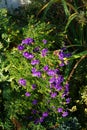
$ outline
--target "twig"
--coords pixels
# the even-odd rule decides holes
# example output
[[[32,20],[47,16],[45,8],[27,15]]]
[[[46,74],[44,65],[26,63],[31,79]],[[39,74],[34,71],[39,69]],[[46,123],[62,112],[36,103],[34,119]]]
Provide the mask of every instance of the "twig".
[[[86,56],[87,55],[83,56],[77,61],[72,70],[70,73],[70,74],[66,82],[67,84],[69,82],[71,78],[74,73],[75,70],[79,64]]]
[[[14,130],[21,130],[22,126],[21,126],[20,122],[17,122],[19,121],[15,118],[10,119],[12,120],[12,122],[14,125],[16,129]]]

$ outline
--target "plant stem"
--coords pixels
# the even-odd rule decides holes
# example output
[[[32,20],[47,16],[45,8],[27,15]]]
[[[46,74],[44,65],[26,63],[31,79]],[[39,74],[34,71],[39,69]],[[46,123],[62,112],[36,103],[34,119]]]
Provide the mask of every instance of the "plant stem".
[[[67,84],[69,82],[75,71],[80,62],[87,56],[85,55],[86,56],[82,56],[76,63],[71,71],[69,76],[66,82]]]

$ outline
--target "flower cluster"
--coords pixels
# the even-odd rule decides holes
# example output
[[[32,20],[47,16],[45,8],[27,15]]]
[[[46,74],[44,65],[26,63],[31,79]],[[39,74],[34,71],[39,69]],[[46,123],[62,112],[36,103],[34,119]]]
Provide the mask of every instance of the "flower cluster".
[[[20,78],[18,82],[20,86],[23,86],[26,91],[25,94],[25,98],[27,97],[31,103],[32,104],[32,108],[31,112],[33,115],[33,117],[32,117],[35,123],[41,123],[50,115],[50,111],[52,111],[56,113],[60,116],[65,117],[68,115],[67,106],[70,102],[69,93],[69,84],[66,84],[60,70],[60,66],[64,66],[65,64],[64,58],[70,57],[70,54],[68,53],[64,53],[64,49],[61,49],[58,54],[56,58],[52,53],[49,53],[49,50],[46,48],[47,40],[45,39],[42,40],[42,44],[46,47],[42,48],[41,43],[40,46],[36,46],[35,41],[33,38],[25,38],[19,46],[18,44],[18,50],[26,60],[26,62],[28,62],[31,69],[29,73],[32,75],[30,76],[31,80],[29,82],[25,77],[27,76]],[[30,90],[26,89],[30,86],[28,86],[28,81],[30,85],[31,83],[31,90],[29,89]],[[58,65],[59,62],[57,62],[57,60],[60,61],[60,64]],[[33,109],[34,108],[36,109]]]

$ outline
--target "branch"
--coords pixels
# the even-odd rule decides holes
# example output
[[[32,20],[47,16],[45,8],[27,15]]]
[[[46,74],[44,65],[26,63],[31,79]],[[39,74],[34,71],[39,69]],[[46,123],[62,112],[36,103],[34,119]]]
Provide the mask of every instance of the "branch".
[[[77,61],[72,70],[70,73],[70,74],[66,82],[67,84],[69,82],[71,78],[74,73],[74,72],[79,64],[86,56],[87,55],[83,56]]]

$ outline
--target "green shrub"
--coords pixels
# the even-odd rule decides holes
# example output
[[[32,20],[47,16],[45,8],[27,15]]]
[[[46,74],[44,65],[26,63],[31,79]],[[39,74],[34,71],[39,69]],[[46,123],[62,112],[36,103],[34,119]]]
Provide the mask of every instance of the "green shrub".
[[[65,53],[59,50],[60,56],[58,60],[58,55],[54,55],[52,51],[48,51],[47,47],[49,46],[50,42],[45,39],[40,40],[40,41],[37,39],[27,38],[23,40],[22,39],[22,43],[18,46],[18,50],[17,48],[15,48],[11,51],[6,53],[7,58],[7,62],[9,63],[8,71],[10,76],[9,80],[7,80],[11,82],[11,88],[7,88],[3,93],[4,99],[6,100],[5,103],[5,110],[8,111],[7,114],[8,115],[10,119],[15,118],[23,122],[24,119],[26,119],[26,123],[31,121],[37,124],[39,122],[43,122],[47,116],[50,116],[55,113],[58,117],[62,118],[61,115],[65,118],[68,114],[67,109],[67,105],[70,101],[70,98],[68,98],[68,91],[69,93],[68,87],[68,83],[66,86],[65,80],[61,74],[61,64],[65,65],[67,61],[66,62],[63,58],[68,56],[67,52]],[[61,60],[61,57],[61,53],[63,53],[63,56]],[[58,82],[58,87],[56,82]],[[7,95],[5,94],[8,93]]]

